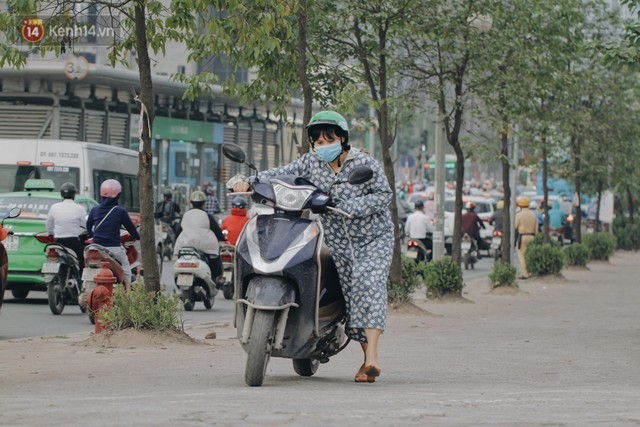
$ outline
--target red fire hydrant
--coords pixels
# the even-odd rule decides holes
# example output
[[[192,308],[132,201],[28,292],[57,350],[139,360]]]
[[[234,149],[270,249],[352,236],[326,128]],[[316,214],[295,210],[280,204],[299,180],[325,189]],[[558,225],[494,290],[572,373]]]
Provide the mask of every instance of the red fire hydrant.
[[[91,314],[94,316],[95,322],[95,333],[100,333],[106,329],[99,318],[100,310],[104,307],[105,310],[109,310],[112,304],[113,286],[117,279],[109,268],[109,262],[103,262],[101,270],[98,273],[94,278],[94,282],[96,283],[96,288],[89,293],[87,304]]]

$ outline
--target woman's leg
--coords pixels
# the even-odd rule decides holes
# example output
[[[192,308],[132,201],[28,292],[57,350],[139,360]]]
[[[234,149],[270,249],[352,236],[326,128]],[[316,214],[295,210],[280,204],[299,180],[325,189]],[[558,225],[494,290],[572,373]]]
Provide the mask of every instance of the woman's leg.
[[[379,369],[378,354],[378,340],[383,330],[377,329],[365,329],[365,334],[367,339],[367,343],[360,343],[364,353],[364,360],[365,366],[373,366]]]

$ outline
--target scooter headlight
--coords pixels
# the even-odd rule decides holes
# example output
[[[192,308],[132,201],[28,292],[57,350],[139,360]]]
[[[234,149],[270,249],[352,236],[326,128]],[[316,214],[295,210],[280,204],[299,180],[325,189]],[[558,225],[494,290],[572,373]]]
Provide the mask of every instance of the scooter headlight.
[[[316,188],[299,186],[292,188],[280,183],[273,185],[273,189],[276,196],[276,206],[284,210],[298,211],[302,210],[310,196],[312,195]]]

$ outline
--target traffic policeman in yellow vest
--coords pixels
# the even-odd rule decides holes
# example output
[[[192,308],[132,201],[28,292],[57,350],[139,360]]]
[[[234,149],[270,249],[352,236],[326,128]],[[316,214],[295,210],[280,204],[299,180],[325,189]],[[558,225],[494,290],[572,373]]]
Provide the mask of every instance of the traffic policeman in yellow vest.
[[[538,229],[537,225],[538,221],[536,215],[529,208],[530,203],[529,198],[525,196],[520,196],[517,201],[517,205],[522,209],[516,214],[515,221],[515,225],[517,241],[516,245],[521,269],[519,279],[526,279],[530,277],[526,267],[525,253],[528,245],[533,240]]]

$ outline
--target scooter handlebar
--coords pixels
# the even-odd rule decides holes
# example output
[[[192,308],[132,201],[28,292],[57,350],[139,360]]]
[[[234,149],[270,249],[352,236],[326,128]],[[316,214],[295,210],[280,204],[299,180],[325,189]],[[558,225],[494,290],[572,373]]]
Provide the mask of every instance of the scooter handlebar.
[[[349,218],[353,218],[353,215],[346,212],[340,209],[334,207],[328,206],[327,205],[327,210],[335,212],[340,214]]]

